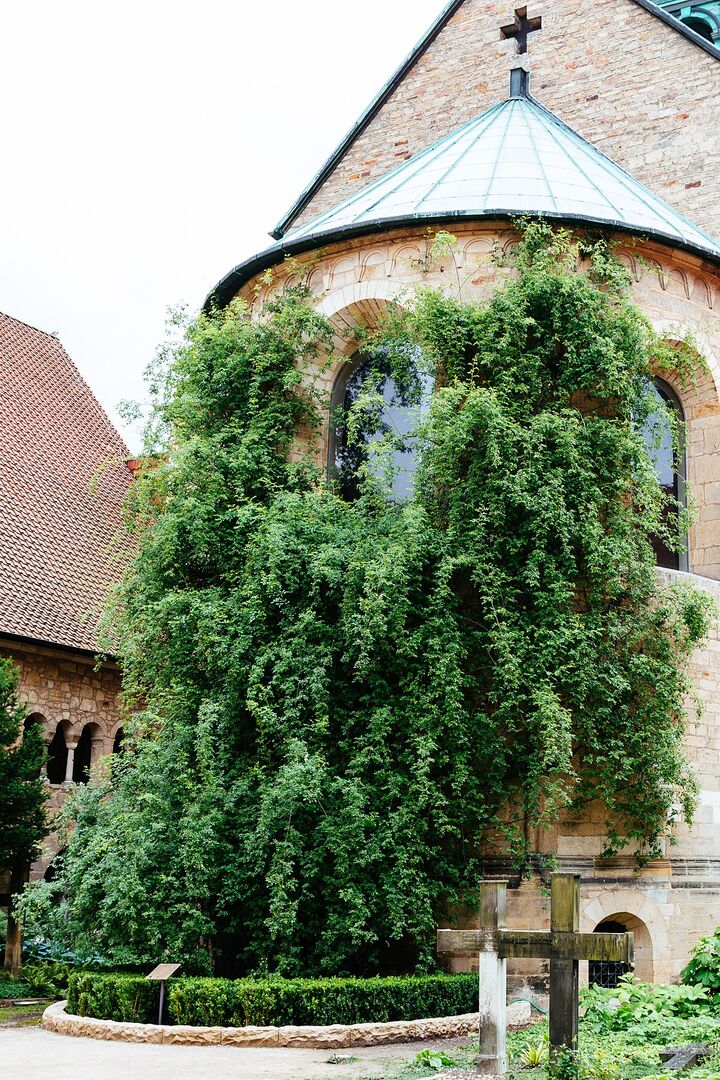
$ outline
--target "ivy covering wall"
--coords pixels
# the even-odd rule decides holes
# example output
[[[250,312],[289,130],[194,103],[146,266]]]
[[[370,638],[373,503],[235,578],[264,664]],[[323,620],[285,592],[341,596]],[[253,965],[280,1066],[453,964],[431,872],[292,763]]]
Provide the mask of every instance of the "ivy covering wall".
[[[183,960],[189,970],[236,974],[270,970],[286,975],[366,974],[434,969],[434,929],[448,904],[473,900],[483,849],[508,851],[520,867],[536,846],[537,830],[601,797],[607,810],[608,852],[631,840],[641,858],[654,856],[678,815],[692,816],[696,786],[683,757],[687,656],[708,630],[709,601],[689,586],[659,587],[649,536],[661,533],[676,547],[687,524],[667,508],[640,430],[654,404],[646,382],[657,363],[683,381],[698,360],[688,345],[670,351],[629,300],[626,276],[602,243],[579,245],[570,234],[531,224],[494,294],[485,304],[423,289],[363,347],[380,347],[407,399],[420,394],[423,373],[437,380],[431,408],[417,430],[421,456],[413,499],[394,504],[379,445],[354,503],[338,498],[313,452],[290,454],[297,430],[320,433],[326,404],[302,373],[325,359],[333,335],[302,287],[290,288],[257,321],[238,303],[194,322],[154,375],[155,408],[148,461],[135,486],[129,516],[138,552],[108,618],[108,638],[123,663],[127,706],[136,712],[119,759],[73,800],[74,828],[55,882],[31,889],[23,901],[28,925],[115,962]],[[344,423],[358,433],[382,403],[372,379]]]

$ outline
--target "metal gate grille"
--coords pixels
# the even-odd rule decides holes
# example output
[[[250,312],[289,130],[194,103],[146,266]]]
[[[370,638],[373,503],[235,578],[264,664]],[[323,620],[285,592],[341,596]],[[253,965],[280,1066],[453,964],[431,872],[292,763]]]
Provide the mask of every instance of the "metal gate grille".
[[[629,966],[621,962],[611,961],[589,961],[589,983],[602,988],[613,989],[617,987],[621,978],[630,971]],[[598,925],[594,930],[598,933],[625,933],[628,929],[623,925],[614,921],[607,921]]]

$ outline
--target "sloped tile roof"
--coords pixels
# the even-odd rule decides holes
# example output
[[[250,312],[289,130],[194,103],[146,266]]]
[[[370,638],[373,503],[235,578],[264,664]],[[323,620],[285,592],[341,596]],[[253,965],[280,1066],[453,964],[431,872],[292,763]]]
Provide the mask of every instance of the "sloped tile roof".
[[[121,505],[132,479],[126,446],[57,339],[0,312],[0,633],[88,651],[96,651],[96,619],[109,586],[120,570],[110,551],[121,525]]]

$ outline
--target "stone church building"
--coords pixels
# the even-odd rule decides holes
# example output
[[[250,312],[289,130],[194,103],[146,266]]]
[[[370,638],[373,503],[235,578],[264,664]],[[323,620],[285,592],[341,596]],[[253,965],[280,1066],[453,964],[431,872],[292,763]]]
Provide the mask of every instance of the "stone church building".
[[[659,463],[662,482],[680,498],[691,488],[699,508],[683,559],[658,549],[659,573],[666,578],[687,574],[720,602],[720,238],[720,38],[717,0],[670,2],[659,8],[648,0],[539,0],[528,9],[484,0],[452,0],[277,226],[273,246],[237,266],[217,285],[210,298],[223,306],[238,294],[257,312],[296,272],[286,256],[309,265],[320,308],[338,328],[337,353],[355,360],[316,374],[332,401],[342,402],[367,362],[346,332],[359,324],[372,327],[385,307],[419,282],[444,287],[457,270],[468,298],[489,296],[494,286],[493,249],[514,244],[513,218],[523,213],[613,235],[632,275],[635,300],[661,334],[671,339],[691,332],[709,367],[690,392],[657,378],[657,394],[680,413],[686,433],[683,461],[670,450]],[[97,615],[116,572],[122,501],[133,478],[128,451],[56,338],[0,314],[0,480],[0,651],[20,665],[22,692],[48,741],[51,808],[58,806],[68,785],[84,781],[91,763],[119,746],[122,736],[118,707],[119,671],[110,660],[97,665]],[[662,981],[676,979],[697,939],[720,923],[720,638],[716,633],[692,662],[692,676],[705,713],[687,729],[687,751],[702,784],[701,803],[693,829],[680,828],[665,857],[637,873],[631,853],[604,861],[602,816],[562,821],[553,834],[538,838],[538,850],[557,853],[560,867],[582,874],[582,930],[617,927],[635,931],[638,976]],[[549,916],[538,882],[512,883],[510,925],[539,927]],[[458,239],[454,254],[428,258],[428,231],[448,230]],[[338,451],[328,417],[324,454],[332,472]],[[0,905],[9,889],[0,872]],[[45,873],[46,859],[32,873]]]
[[[239,294],[256,312],[306,264],[320,308],[338,328],[337,353],[355,360],[315,374],[331,401],[343,402],[368,362],[343,332],[359,324],[372,328],[382,310],[420,282],[447,288],[462,279],[466,299],[487,297],[494,286],[493,246],[514,244],[512,216],[535,215],[613,236],[632,276],[634,299],[661,334],[671,340],[691,332],[709,367],[690,392],[657,378],[657,394],[679,412],[686,431],[684,461],[668,447],[658,465],[662,483],[682,500],[691,488],[699,508],[683,559],[658,549],[659,573],[667,579],[686,574],[720,602],[720,239],[720,85],[720,52],[717,31],[702,29],[698,4],[668,4],[685,22],[647,0],[539,0],[527,9],[486,0],[452,0],[274,230],[275,245],[238,265],[220,281],[208,300],[222,306]],[[634,930],[637,974],[643,979],[676,980],[695,941],[720,923],[720,640],[716,633],[692,662],[692,676],[705,713],[687,729],[687,753],[699,776],[702,792],[695,826],[677,829],[677,844],[638,874],[631,852],[605,861],[602,815],[562,821],[553,835],[538,837],[538,850],[557,852],[560,868],[582,875],[581,930]],[[509,894],[510,926],[531,927],[548,923],[547,904],[537,882],[516,884]],[[454,255],[428,259],[428,236],[442,228],[458,238]],[[338,464],[329,419],[325,453],[330,473]],[[618,970],[589,972],[594,981],[617,979]],[[703,4],[708,25],[716,9]],[[531,974],[517,965],[516,979]]]

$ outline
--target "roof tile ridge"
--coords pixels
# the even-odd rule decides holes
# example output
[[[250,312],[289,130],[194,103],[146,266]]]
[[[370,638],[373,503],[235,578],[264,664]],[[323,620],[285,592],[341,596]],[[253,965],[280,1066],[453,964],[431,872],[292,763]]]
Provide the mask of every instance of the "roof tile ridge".
[[[8,312],[0,311],[0,318],[4,318],[13,323],[26,328],[47,338],[51,341],[58,343],[59,339],[56,333],[45,330],[42,328],[9,314]]]

